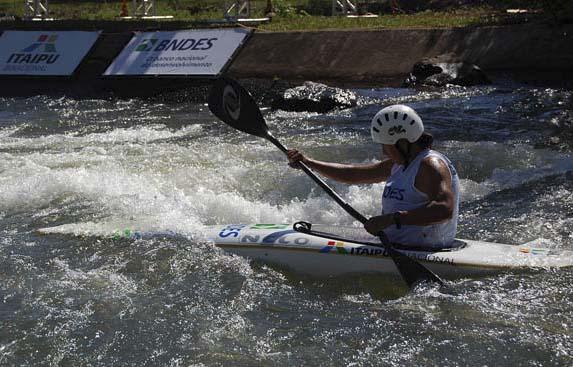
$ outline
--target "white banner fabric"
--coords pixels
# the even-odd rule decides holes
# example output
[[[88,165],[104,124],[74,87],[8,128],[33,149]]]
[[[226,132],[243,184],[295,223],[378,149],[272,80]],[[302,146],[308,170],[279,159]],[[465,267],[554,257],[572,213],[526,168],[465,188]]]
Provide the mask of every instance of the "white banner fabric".
[[[166,32],[153,32],[137,33],[107,69],[103,75],[218,75],[237,49],[249,34],[250,30],[239,28],[232,29],[209,29]]]
[[[52,76],[64,76],[71,75],[91,48],[101,32],[67,31],[13,31],[7,30],[0,37],[0,75],[29,75]]]

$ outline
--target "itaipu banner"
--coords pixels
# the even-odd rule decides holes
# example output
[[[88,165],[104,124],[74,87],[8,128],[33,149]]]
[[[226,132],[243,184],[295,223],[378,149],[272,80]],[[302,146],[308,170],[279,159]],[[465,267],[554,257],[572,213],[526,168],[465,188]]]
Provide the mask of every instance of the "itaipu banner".
[[[104,73],[104,75],[192,75],[211,76],[219,74],[250,33],[247,29],[235,28],[233,29],[225,29],[191,30],[167,32],[153,32],[137,33]]]
[[[4,31],[0,37],[0,75],[27,75],[50,76],[62,76],[71,75],[91,48],[101,32],[65,31]]]

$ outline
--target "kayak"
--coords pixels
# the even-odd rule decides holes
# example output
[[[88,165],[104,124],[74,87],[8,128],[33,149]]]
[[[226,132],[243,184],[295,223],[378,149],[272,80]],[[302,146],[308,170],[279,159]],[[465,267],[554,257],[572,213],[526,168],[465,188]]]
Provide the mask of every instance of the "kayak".
[[[208,238],[225,251],[266,263],[278,265],[296,273],[317,277],[327,277],[353,274],[374,273],[400,276],[393,261],[376,237],[367,235],[364,230],[356,228],[329,228],[336,230],[337,234],[298,227],[292,224],[232,224],[221,226],[210,226],[207,231]],[[540,247],[535,241],[522,245],[512,245],[461,239],[455,241],[451,248],[431,250],[418,248],[394,247],[399,251],[417,260],[430,270],[440,276],[449,279],[486,275],[503,271],[521,271],[529,269],[553,269],[573,266],[573,251],[560,250]],[[359,232],[358,236],[351,237],[347,235]]]
[[[206,238],[216,246],[227,252],[286,269],[297,274],[320,278],[357,274],[373,273],[400,276],[392,259],[376,237],[370,235],[360,228],[312,225],[305,222],[298,222],[293,224],[234,224],[207,226],[204,231]],[[555,269],[573,267],[573,251],[555,249],[542,247],[543,240],[537,240],[521,245],[513,245],[471,240],[457,239],[451,248],[443,249],[410,248],[393,246],[399,251],[417,260],[430,270],[441,277],[451,279],[488,275],[505,271],[524,271],[530,269]],[[110,237],[117,238],[177,238],[188,239],[188,237],[171,231],[147,232],[126,230],[116,232]],[[40,228],[37,233],[44,234],[62,233],[62,227]]]

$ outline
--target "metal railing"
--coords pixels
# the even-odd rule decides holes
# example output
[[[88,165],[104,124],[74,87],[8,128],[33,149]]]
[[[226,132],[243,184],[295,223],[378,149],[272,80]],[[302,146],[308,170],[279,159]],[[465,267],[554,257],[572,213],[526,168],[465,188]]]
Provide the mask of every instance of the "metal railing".
[[[49,7],[48,0],[25,0],[25,19],[47,19],[49,16]]]

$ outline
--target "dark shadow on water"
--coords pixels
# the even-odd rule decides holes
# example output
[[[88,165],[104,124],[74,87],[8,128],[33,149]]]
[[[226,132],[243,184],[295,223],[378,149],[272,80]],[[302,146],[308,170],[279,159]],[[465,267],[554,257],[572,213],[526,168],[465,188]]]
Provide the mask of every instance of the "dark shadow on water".
[[[298,287],[303,287],[311,292],[325,297],[334,299],[344,295],[350,295],[369,294],[373,299],[382,301],[400,298],[409,293],[409,289],[402,279],[398,276],[375,274],[357,274],[324,278],[319,278],[295,273],[283,266],[266,264],[255,261],[250,264],[255,271],[263,271],[263,267],[268,267],[283,274],[290,285]]]

